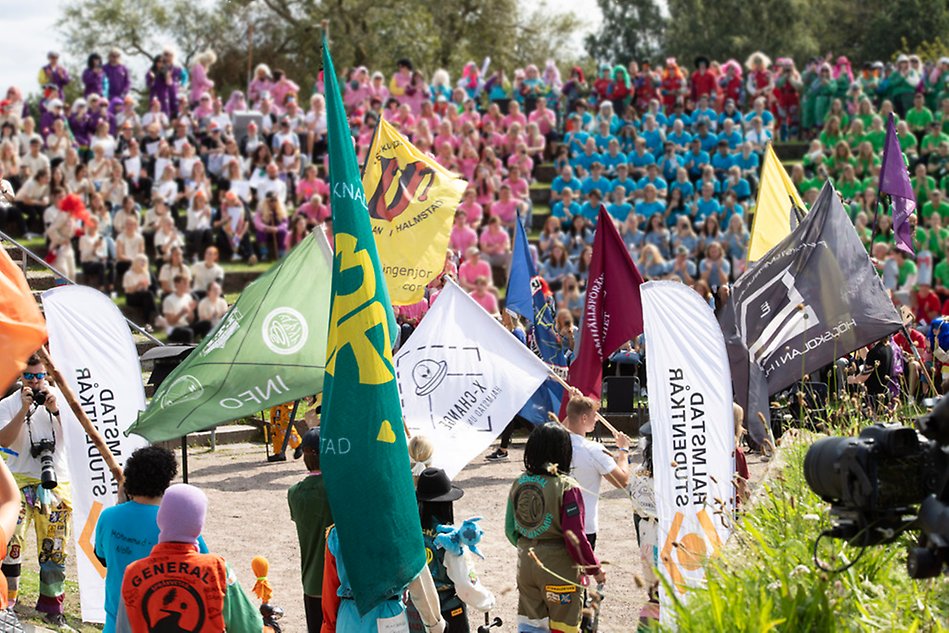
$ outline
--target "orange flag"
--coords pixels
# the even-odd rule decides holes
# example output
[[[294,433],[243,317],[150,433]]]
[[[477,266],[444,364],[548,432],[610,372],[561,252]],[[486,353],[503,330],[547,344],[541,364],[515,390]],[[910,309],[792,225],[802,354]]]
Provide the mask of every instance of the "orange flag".
[[[4,352],[5,362],[0,363],[0,389],[5,389],[11,385],[25,366],[26,359],[46,342],[47,334],[45,322],[23,272],[15,263],[4,249],[0,246],[0,349]]]

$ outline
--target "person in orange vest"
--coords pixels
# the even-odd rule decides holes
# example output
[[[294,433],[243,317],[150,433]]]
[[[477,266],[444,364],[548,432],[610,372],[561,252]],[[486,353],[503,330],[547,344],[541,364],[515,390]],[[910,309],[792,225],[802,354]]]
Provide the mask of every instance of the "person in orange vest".
[[[220,633],[225,630],[224,600],[227,589],[227,574],[224,558],[215,554],[203,554],[198,551],[197,540],[203,529],[207,510],[207,497],[200,489],[186,484],[176,484],[167,489],[158,511],[159,541],[149,556],[129,565],[124,576],[122,591],[123,602],[130,629],[134,633],[148,633],[154,631],[188,631],[192,633]]]

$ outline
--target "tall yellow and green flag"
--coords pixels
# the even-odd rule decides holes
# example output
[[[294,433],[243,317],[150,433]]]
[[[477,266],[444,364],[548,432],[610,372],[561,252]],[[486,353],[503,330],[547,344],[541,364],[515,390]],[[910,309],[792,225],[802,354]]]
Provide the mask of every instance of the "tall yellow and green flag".
[[[791,214],[795,206],[802,211],[805,207],[795,186],[773,150],[773,146],[769,143],[766,148],[762,166],[761,175],[747,257],[749,263],[756,261],[791,233]]]
[[[373,230],[391,300],[394,305],[409,305],[423,300],[425,287],[440,274],[444,267],[454,213],[467,183],[418,150],[382,117],[378,125],[367,157],[363,178]]]
[[[324,36],[322,48],[328,124],[329,178],[335,245],[332,273],[331,305],[321,427],[321,465],[344,562],[359,612],[363,615],[382,602],[400,594],[424,567],[426,560],[403,426],[401,406],[392,360],[392,338],[395,334],[395,323],[371,228],[366,199],[332,59]]]

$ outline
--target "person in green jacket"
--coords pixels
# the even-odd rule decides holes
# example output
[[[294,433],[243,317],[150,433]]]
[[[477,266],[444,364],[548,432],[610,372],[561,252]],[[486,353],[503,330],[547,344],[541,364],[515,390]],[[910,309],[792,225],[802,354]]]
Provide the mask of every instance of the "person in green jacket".
[[[825,63],[820,67],[819,75],[811,84],[810,91],[814,99],[814,116],[813,123],[815,127],[822,128],[836,93],[836,83],[832,77],[832,70],[829,64]]]
[[[902,53],[897,59],[897,68],[886,77],[882,83],[881,88],[885,97],[891,101],[897,114],[902,118],[911,109],[917,87],[922,79],[919,73],[911,68],[909,57]]]

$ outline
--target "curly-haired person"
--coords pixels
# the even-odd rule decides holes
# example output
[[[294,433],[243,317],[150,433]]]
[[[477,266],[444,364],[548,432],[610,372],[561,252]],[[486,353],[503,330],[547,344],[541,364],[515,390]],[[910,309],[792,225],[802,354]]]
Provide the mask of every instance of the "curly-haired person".
[[[177,473],[177,463],[174,454],[167,449],[156,446],[146,446],[133,452],[124,465],[124,488],[128,501],[103,510],[97,522],[95,536],[95,552],[98,559],[107,569],[105,602],[106,618],[103,633],[113,633],[116,629],[116,619],[120,608],[122,583],[126,568],[134,562],[147,557],[159,541],[158,512],[163,495]],[[199,538],[198,544],[202,554],[208,551],[203,539]]]

